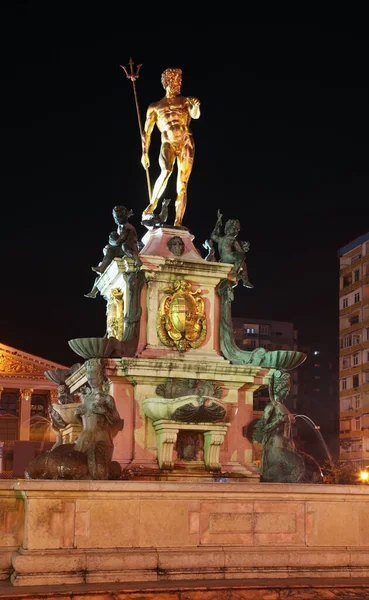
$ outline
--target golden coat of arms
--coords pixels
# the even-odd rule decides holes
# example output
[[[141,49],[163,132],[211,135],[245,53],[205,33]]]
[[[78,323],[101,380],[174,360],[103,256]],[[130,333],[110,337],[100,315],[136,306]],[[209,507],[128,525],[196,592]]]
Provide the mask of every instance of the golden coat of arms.
[[[191,292],[191,284],[183,280],[176,280],[173,285],[163,290],[166,294],[161,300],[157,317],[157,331],[159,338],[163,344],[167,346],[176,347],[178,351],[183,352],[191,348],[196,348],[200,346],[204,340],[206,335],[206,319],[204,307],[204,301],[201,295],[201,288]]]

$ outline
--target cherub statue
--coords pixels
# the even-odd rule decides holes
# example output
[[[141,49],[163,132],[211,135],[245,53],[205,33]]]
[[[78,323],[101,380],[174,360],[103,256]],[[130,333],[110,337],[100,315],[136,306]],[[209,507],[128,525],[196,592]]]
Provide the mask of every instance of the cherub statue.
[[[212,239],[208,239],[203,242],[202,246],[206,249],[208,253],[205,258],[206,261],[212,262],[216,262],[215,251]]]
[[[128,219],[133,215],[133,211],[123,206],[115,206],[113,209],[113,216],[117,226],[117,231],[110,232],[108,244],[103,248],[103,260],[96,266],[91,267],[93,271],[101,275],[96,279],[90,292],[84,295],[89,298],[95,298],[98,292],[97,284],[102,273],[103,274],[114,258],[127,256],[133,260],[136,268],[140,268],[142,264],[138,254],[139,253],[136,229],[132,224],[128,223]]]
[[[222,223],[222,215],[218,209],[217,216],[217,220],[215,226],[211,235],[211,239],[217,243],[221,262],[234,264],[233,272],[237,282],[241,279],[244,287],[249,288],[254,288],[253,284],[249,282],[245,255],[248,251],[250,247],[250,242],[241,241],[237,239],[240,229],[240,222],[235,219],[231,219],[226,222],[224,229],[224,235],[221,235]]]

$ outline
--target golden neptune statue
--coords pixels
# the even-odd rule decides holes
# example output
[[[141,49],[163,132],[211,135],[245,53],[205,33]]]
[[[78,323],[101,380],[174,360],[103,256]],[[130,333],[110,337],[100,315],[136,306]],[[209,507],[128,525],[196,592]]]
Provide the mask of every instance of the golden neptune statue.
[[[149,215],[153,214],[161,197],[166,189],[167,183],[176,163],[178,169],[176,190],[177,194],[175,205],[175,219],[174,226],[181,228],[187,201],[187,185],[193,166],[195,147],[193,136],[190,127],[191,118],[198,119],[200,115],[200,102],[197,98],[181,96],[182,72],[180,68],[168,68],[162,74],[161,80],[166,93],[164,98],[150,105],[147,110],[146,119],[142,135],[142,143],[143,151],[141,163],[147,172],[150,166],[149,151],[152,133],[155,123],[161,134],[161,146],[159,156],[160,174],[155,183],[149,204],[142,214],[142,222]]]

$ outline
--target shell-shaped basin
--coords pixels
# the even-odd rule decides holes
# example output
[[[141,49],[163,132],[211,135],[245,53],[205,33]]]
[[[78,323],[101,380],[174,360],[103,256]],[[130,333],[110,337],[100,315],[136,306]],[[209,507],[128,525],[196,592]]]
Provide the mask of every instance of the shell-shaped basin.
[[[115,350],[113,340],[116,342],[115,338],[105,338],[91,337],[89,338],[76,338],[68,341],[69,345],[74,352],[85,359],[98,358],[108,358]]]
[[[295,368],[302,364],[306,360],[307,356],[303,353],[298,351],[286,350],[277,350],[275,351],[270,351],[266,353],[261,362],[261,366],[270,368],[286,370],[290,370]]]

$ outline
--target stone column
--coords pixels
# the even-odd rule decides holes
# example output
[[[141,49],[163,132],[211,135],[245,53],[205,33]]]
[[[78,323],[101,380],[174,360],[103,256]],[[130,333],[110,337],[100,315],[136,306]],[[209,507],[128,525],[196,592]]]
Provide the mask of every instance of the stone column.
[[[3,456],[4,446],[5,442],[0,441],[0,478],[3,471]]]
[[[50,404],[57,403],[58,399],[58,389],[52,389],[50,390],[49,391],[49,400]]]
[[[4,442],[0,441],[0,477],[3,470],[3,452]],[[2,392],[4,391],[4,389],[1,385],[0,387],[0,403],[1,401]]]
[[[30,440],[30,420],[31,404],[31,400],[33,389],[29,388],[25,388],[19,390],[20,398],[19,433],[19,440]]]

